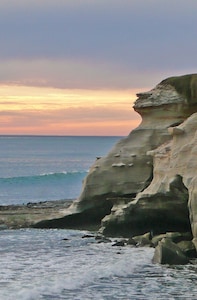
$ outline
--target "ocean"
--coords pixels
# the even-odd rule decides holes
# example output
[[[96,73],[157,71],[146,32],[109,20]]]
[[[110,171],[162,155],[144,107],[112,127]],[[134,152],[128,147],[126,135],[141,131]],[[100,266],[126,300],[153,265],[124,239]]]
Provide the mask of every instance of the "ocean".
[[[97,156],[102,156],[107,153],[114,143],[118,141],[121,137],[98,137],[46,136],[0,136],[0,205],[13,204],[25,204],[29,202],[34,202],[69,199],[76,199],[79,195],[81,190],[83,178],[87,175],[88,170],[95,160]]]
[[[94,237],[82,238],[87,231],[59,229],[21,229],[19,230],[0,230],[0,300],[54,300],[58,299],[75,300],[117,300],[122,299],[126,300],[171,299],[197,299],[197,265],[176,266],[172,267],[151,264],[154,248],[113,247],[114,238],[110,243],[99,243]],[[16,204],[65,199],[75,199],[80,193],[83,179],[97,156],[104,156],[121,137],[62,137],[0,136],[0,205]]]

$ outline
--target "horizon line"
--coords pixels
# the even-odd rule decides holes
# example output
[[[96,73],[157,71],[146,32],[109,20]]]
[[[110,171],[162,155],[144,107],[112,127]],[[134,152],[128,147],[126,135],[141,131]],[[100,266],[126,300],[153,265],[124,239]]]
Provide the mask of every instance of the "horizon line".
[[[52,135],[48,134],[0,134],[0,137],[126,137],[126,135],[58,135],[50,134]]]

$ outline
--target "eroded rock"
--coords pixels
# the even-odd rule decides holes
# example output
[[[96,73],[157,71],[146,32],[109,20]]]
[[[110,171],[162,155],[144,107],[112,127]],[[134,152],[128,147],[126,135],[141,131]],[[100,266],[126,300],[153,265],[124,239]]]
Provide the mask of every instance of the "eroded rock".
[[[153,246],[156,247],[160,241],[164,238],[168,238],[172,240],[174,243],[178,243],[183,241],[187,241],[191,242],[192,238],[192,236],[191,232],[182,232],[184,233],[176,232],[166,232],[166,233],[154,236],[151,241]]]
[[[197,257],[197,253],[195,247],[195,246],[192,241],[188,241],[185,240],[181,241],[178,243],[177,244],[177,245],[186,256],[190,258],[195,258]]]
[[[148,233],[143,234],[143,235],[135,236],[132,238],[135,242],[137,247],[138,246],[151,246],[152,242],[151,244],[151,235],[149,231]]]
[[[106,216],[102,221],[102,226],[99,231],[106,235],[117,235],[117,234],[126,236],[140,234],[150,230],[154,235],[168,231],[190,231],[191,229],[189,217],[188,202],[188,192],[183,183],[181,178],[176,177],[171,182],[170,189],[165,192],[158,191],[151,194],[146,193],[146,189],[144,192],[138,194],[135,200],[131,201],[127,204],[114,211],[109,215]]]
[[[115,211],[104,218],[102,222],[101,232],[108,235],[128,233],[139,234],[151,229],[155,234],[164,233],[167,231],[188,231],[192,230],[194,237],[194,243],[197,247],[197,203],[195,199],[197,199],[197,178],[196,174],[197,134],[197,115],[195,112],[197,109],[197,102],[196,91],[197,75],[190,75],[166,80],[158,86],[161,93],[155,93],[155,89],[146,94],[141,94],[136,103],[144,107],[152,107],[153,111],[158,108],[163,109],[163,115],[160,123],[171,115],[171,109],[174,105],[174,100],[177,104],[176,111],[180,118],[167,130],[171,134],[171,138],[157,148],[147,151],[147,155],[153,157],[153,179],[148,187],[139,193],[125,206]],[[179,79],[181,83],[185,79],[187,84],[183,84],[183,91],[180,86]],[[177,91],[181,93],[178,101],[175,96]],[[162,84],[167,85],[167,90],[162,88]],[[170,91],[171,96],[169,98],[166,90]],[[163,92],[166,98],[160,97]],[[169,88],[172,81],[173,89]],[[169,112],[165,113],[168,109],[169,104]],[[192,93],[192,99],[189,98]],[[155,102],[156,108],[154,107]]]
[[[153,235],[163,233],[167,231],[192,231],[193,237],[193,242],[197,248],[197,177],[196,173],[197,165],[197,74],[183,76],[168,78],[160,83],[151,91],[139,94],[134,106],[135,111],[141,115],[142,119],[140,126],[131,132],[128,137],[118,142],[106,156],[96,160],[84,182],[81,195],[65,213],[63,219],[49,221],[45,226],[78,227],[94,224],[98,225],[103,217],[100,234],[119,236],[130,236],[142,234],[148,231],[153,232]]]
[[[184,254],[179,247],[168,238],[163,238],[155,249],[155,251],[153,259],[152,258],[153,263],[165,264],[174,265],[181,265],[188,264],[189,262],[189,258],[184,255]]]

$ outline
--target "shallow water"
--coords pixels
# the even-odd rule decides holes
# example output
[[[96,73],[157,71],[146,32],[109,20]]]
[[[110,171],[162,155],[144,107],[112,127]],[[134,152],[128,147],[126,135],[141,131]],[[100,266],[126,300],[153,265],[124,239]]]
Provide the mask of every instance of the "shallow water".
[[[197,288],[196,284],[197,276],[197,267],[192,265],[178,267],[174,268],[165,266],[154,265],[151,261],[154,249],[148,248],[112,247],[112,243],[104,243],[98,244],[93,237],[84,239],[82,237],[85,232],[70,230],[50,230],[24,229],[22,230],[6,230],[0,232],[0,300],[11,300],[66,299],[99,299],[187,299],[197,299]]]

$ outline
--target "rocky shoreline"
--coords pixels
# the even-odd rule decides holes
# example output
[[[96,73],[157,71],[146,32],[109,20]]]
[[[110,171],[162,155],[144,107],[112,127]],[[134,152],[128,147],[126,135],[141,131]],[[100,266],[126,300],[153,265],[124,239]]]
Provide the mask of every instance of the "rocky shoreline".
[[[136,247],[134,248],[143,247],[150,247],[155,248],[154,255],[151,261],[155,264],[179,265],[192,264],[196,264],[197,259],[197,255],[196,251],[195,246],[192,241],[192,236],[191,232],[166,232],[168,233],[152,236],[151,232],[144,233],[145,234],[128,238],[116,238],[118,239],[106,237],[97,233],[95,234],[87,234],[81,237],[84,238],[94,238],[97,243],[110,243],[114,247],[118,247],[119,251],[123,247],[127,246],[128,247]]]
[[[112,243],[112,246],[121,247],[129,246],[130,247],[151,247],[155,248],[154,255],[152,261],[154,263],[179,265],[191,263],[197,259],[197,255],[195,247],[192,241],[192,232],[166,232],[168,233],[153,236],[151,231],[142,235],[134,236],[127,238],[122,238],[112,239],[99,233],[99,224],[87,224],[82,226],[76,225],[70,228],[79,229],[85,229],[90,231],[90,234],[85,235],[81,238],[90,238],[94,237],[97,243]],[[64,219],[65,214],[74,200],[60,200],[58,201],[48,201],[36,203],[29,203],[25,205],[7,205],[0,206],[0,230],[13,229],[30,228],[60,228],[62,227],[57,225],[51,226],[51,220],[59,222],[57,221]],[[42,224],[46,225],[43,227]]]
[[[73,200],[59,200],[57,201],[48,201],[36,203],[29,203],[25,205],[4,205],[0,206],[0,229],[15,229],[33,227],[37,223],[44,220],[52,219],[56,218],[60,218],[65,215],[65,210],[69,208],[69,207],[73,202]]]

